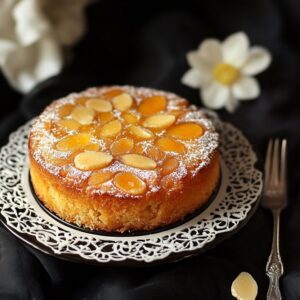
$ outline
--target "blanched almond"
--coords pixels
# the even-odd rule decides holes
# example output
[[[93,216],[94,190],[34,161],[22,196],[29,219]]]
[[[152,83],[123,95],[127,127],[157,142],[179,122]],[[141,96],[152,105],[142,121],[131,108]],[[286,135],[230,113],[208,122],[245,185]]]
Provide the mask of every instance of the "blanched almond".
[[[148,170],[155,169],[157,164],[156,163],[155,161],[145,156],[137,154],[126,154],[121,156],[121,161],[125,164],[129,166],[136,167],[136,168]]]
[[[68,130],[78,130],[79,126],[80,128],[80,123],[74,120],[70,119],[65,119],[63,120],[59,120],[57,123],[58,125],[63,127],[64,128]]]
[[[138,139],[143,140],[148,140],[154,138],[154,134],[151,131],[144,128],[140,126],[132,125],[128,130],[131,135]]]
[[[112,105],[109,101],[101,99],[95,98],[93,98],[86,101],[86,106],[89,108],[93,109],[98,112],[108,112],[112,111]]]
[[[153,129],[161,129],[166,128],[170,126],[175,122],[176,118],[174,115],[162,114],[157,114],[159,115],[154,115],[149,117],[144,120],[143,125],[145,127]]]
[[[122,125],[120,121],[118,120],[114,120],[107,123],[101,128],[100,132],[100,136],[103,137],[107,138],[108,137],[113,137],[120,133],[122,128]]]
[[[93,110],[89,108],[82,106],[78,106],[74,108],[71,114],[72,118],[80,123],[80,124],[85,125],[92,123],[93,119],[95,114]]]
[[[112,102],[114,106],[114,108],[120,111],[124,111],[128,109],[132,106],[133,101],[132,97],[128,94],[127,93],[123,93],[123,94],[116,96],[112,99]]]
[[[137,195],[144,193],[146,190],[146,186],[145,182],[140,179],[140,178],[133,174],[128,172],[123,172],[116,174],[113,181],[115,186],[121,190],[122,191],[130,194]]]
[[[83,152],[75,156],[74,161],[75,167],[81,170],[93,170],[97,169],[102,168],[110,164],[113,158],[112,156],[106,153],[100,152],[90,151],[86,151],[88,152]]]
[[[91,143],[92,136],[90,134],[84,133],[80,133],[74,135],[68,136],[57,143],[55,148],[60,151],[72,151],[84,148],[85,147],[89,144]]]
[[[197,138],[203,135],[204,131],[202,127],[199,124],[195,123],[181,123],[183,124],[179,124],[172,127],[167,130],[167,135],[170,136],[180,139],[184,140],[188,140],[192,139]]]

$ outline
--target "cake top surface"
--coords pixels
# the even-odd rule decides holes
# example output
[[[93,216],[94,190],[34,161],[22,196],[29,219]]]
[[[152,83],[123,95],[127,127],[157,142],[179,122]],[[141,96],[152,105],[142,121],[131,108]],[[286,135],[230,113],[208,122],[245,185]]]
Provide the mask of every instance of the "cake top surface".
[[[192,177],[209,163],[213,154],[218,147],[218,135],[215,130],[212,123],[202,111],[193,105],[189,105],[188,101],[175,94],[163,91],[146,88],[138,88],[130,86],[112,86],[108,87],[91,88],[79,93],[73,93],[50,104],[36,120],[31,128],[29,143],[31,155],[44,169],[58,177],[66,184],[93,194],[113,194],[120,197],[125,195],[135,197],[162,189],[169,191],[176,187],[176,183],[188,175]]]

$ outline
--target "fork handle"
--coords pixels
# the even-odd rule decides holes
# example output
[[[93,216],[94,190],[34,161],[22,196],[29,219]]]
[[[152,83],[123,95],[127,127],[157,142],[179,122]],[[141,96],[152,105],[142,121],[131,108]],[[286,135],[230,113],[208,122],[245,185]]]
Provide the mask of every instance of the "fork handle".
[[[274,220],[273,229],[273,237],[271,254],[270,254],[266,268],[266,272],[269,278],[269,286],[267,294],[267,300],[278,300],[282,299],[279,284],[279,279],[283,273],[283,266],[280,255],[279,244],[279,238],[280,216],[280,210],[273,210],[273,222]]]

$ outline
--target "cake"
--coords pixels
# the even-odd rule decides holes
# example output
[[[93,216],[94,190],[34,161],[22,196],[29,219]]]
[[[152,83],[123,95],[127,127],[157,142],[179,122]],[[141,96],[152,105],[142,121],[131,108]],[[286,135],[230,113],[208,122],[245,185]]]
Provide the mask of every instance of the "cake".
[[[61,99],[52,102],[33,123],[28,140],[31,181],[36,195],[45,206],[65,221],[90,229],[117,232],[151,230],[179,221],[205,204],[217,186],[220,174],[220,156],[218,148],[218,135],[211,121],[204,112],[181,97],[172,93],[153,89],[128,86],[108,86],[97,88],[91,88],[79,93],[73,93]]]

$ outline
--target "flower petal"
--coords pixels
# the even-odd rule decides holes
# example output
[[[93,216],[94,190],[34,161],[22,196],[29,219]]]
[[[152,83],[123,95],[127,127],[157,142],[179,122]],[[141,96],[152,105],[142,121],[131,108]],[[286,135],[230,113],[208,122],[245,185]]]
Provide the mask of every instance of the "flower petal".
[[[224,42],[223,41],[222,50],[223,58],[224,62],[232,65],[238,68],[242,66],[245,62],[248,54],[249,44],[249,40],[247,36],[244,32],[239,32],[234,34],[233,34],[226,38]]]
[[[250,48],[248,57],[243,67],[242,68],[243,73],[247,75],[255,75],[261,72],[267,68],[270,65],[271,61],[271,56],[270,52],[266,49],[262,47],[257,46],[255,47]]]
[[[203,59],[198,51],[191,51],[187,53],[187,60],[189,64],[192,68],[198,69],[199,71],[207,73],[212,71],[213,65],[213,64]]]
[[[25,93],[29,91],[38,83],[48,78],[57,74],[61,71],[63,63],[63,59],[59,44],[50,37],[46,37],[41,39],[36,43],[27,47],[23,47],[20,45],[15,47],[14,51],[10,52],[6,59],[2,71],[9,80],[12,86],[21,92]]]
[[[259,84],[257,80],[251,77],[241,77],[232,87],[232,91],[234,96],[238,99],[245,100],[250,99],[248,100],[253,99],[259,96],[260,92],[260,89]]]
[[[235,111],[239,104],[237,99],[236,99],[232,93],[231,92],[231,96],[225,105],[226,110],[231,113],[233,113]]]
[[[209,62],[213,64],[219,63],[222,59],[222,55],[221,44],[219,40],[215,39],[206,39],[200,44],[199,49],[199,54],[203,59],[204,60]]]
[[[181,79],[181,81],[183,84],[188,86],[192,88],[198,88],[206,84],[211,78],[211,73],[200,72],[199,70],[195,69],[190,69],[185,73]]]
[[[12,13],[16,24],[16,34],[19,41],[22,45],[27,46],[34,43],[44,35],[49,30],[50,26],[46,18],[42,12],[40,8],[40,4],[35,0],[24,0],[17,3]]]
[[[209,84],[203,87],[201,91],[201,95],[203,103],[206,107],[213,109],[217,109],[221,108],[227,103],[231,96],[231,93],[229,87],[220,84],[214,81]]]

